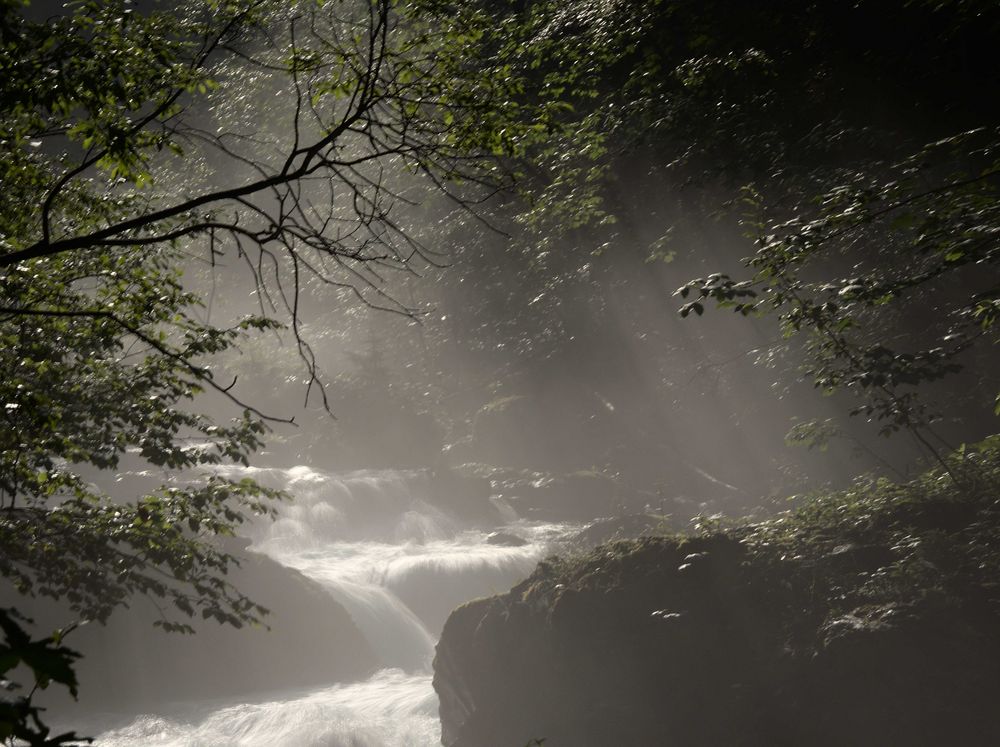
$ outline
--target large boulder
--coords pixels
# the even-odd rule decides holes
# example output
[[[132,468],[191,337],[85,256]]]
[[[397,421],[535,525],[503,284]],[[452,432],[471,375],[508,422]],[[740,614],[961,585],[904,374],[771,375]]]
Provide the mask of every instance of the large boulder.
[[[445,747],[519,746],[544,737],[547,747],[750,745],[1000,745],[1000,718],[994,706],[1000,696],[1000,627],[996,616],[942,600],[873,609],[861,608],[833,617],[792,582],[795,560],[764,568],[735,537],[719,535],[689,539],[653,538],[607,544],[574,561],[550,559],[508,593],[463,605],[448,619],[436,652],[435,673]]]

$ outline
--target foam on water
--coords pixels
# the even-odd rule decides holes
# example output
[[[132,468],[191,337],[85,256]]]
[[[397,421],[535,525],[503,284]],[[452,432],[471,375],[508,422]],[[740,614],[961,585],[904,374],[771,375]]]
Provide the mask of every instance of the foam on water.
[[[104,733],[97,742],[105,747],[257,747],[264,745],[298,747],[424,747],[440,743],[436,698],[431,687],[430,674],[412,675],[396,670],[384,670],[363,683],[336,686],[300,696],[260,702],[229,705],[195,718],[179,716],[141,716],[126,726]]]

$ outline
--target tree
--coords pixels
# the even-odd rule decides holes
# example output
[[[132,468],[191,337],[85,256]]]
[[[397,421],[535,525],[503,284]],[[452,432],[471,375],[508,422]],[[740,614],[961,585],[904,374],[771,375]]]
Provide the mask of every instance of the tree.
[[[0,674],[5,677],[3,683],[6,689],[12,689],[12,684],[6,677],[8,672],[22,665],[30,669],[37,686],[44,687],[53,682],[66,686],[75,697],[77,690],[77,683],[73,665],[79,654],[61,644],[62,636],[71,630],[61,630],[41,639],[33,640],[22,627],[15,612],[0,609],[0,626],[3,630],[5,643],[0,646]],[[29,698],[6,699],[0,703],[0,736],[6,743],[25,742],[34,747],[52,747],[82,741],[71,731],[49,738],[50,729],[41,720],[41,708],[33,705]]]
[[[529,3],[536,30],[531,46],[540,56],[533,94],[542,95],[558,62],[573,67],[579,86],[571,116],[581,124],[582,139],[562,149],[564,162],[581,165],[590,121],[600,118],[604,146],[587,173],[604,172],[594,190],[596,208],[581,217],[595,224],[629,213],[615,205],[614,179],[628,166],[629,153],[643,162],[648,185],[657,184],[676,206],[669,253],[654,249],[651,258],[692,259],[701,249],[699,239],[684,229],[685,212],[740,224],[747,277],[713,272],[682,286],[682,316],[703,314],[707,299],[754,318],[774,312],[787,339],[804,332],[802,347],[786,345],[795,375],[803,374],[825,393],[845,390],[861,395],[852,413],[876,423],[881,433],[908,432],[932,460],[949,445],[933,423],[953,411],[982,412],[998,393],[990,375],[998,283],[996,242],[998,113],[995,101],[981,94],[999,82],[991,51],[1000,16],[989,3],[928,2],[767,4],[763,7],[727,2],[640,3],[623,0],[594,15],[587,3]],[[965,376],[958,394],[950,391],[945,411],[927,404],[928,385],[960,372]],[[606,230],[593,244],[621,249]]]
[[[407,269],[415,257],[434,262],[434,251],[398,221],[397,204],[411,204],[430,187],[465,209],[510,183],[499,159],[516,151],[533,130],[498,106],[518,80],[506,70],[470,66],[464,52],[482,36],[486,16],[462,4],[365,0],[345,3],[209,0],[142,9],[126,0],[81,0],[53,19],[32,20],[17,0],[0,2],[0,183],[0,369],[4,427],[0,434],[0,575],[21,594],[59,598],[80,618],[102,620],[138,593],[161,603],[161,628],[189,632],[185,619],[197,615],[237,626],[258,623],[265,611],[225,580],[234,559],[215,538],[231,535],[251,516],[271,513],[282,495],[248,480],[232,481],[213,471],[215,464],[248,461],[275,419],[242,398],[214,361],[249,333],[289,328],[315,392],[319,374],[313,352],[299,331],[307,284],[349,288],[366,303],[412,314],[380,288],[380,272]],[[187,264],[231,268],[234,260],[246,269],[257,312],[218,323],[181,272]],[[171,482],[142,496],[115,497],[103,476],[133,457],[174,475]],[[47,730],[29,703],[3,714],[5,735],[46,742]],[[243,415],[223,424],[205,414],[206,395],[227,398]],[[13,613],[3,619],[9,653],[26,635]],[[36,671],[36,684],[76,683]]]
[[[682,297],[695,296],[681,308],[681,314],[701,313],[706,299],[742,314],[777,313],[787,337],[800,332],[807,334],[805,372],[817,387],[830,394],[842,388],[859,395],[861,401],[850,413],[878,422],[883,436],[904,430],[932,457],[952,473],[938,452],[949,445],[937,435],[932,423],[939,417],[921,398],[921,386],[962,370],[970,352],[996,342],[1000,289],[996,267],[1000,259],[1000,247],[995,238],[1000,230],[1000,164],[993,155],[999,142],[996,132],[977,130],[936,141],[878,174],[854,173],[816,198],[820,209],[777,219],[767,217],[764,197],[752,192],[746,200],[758,214],[746,222],[756,234],[756,251],[746,264],[755,272],[751,278],[737,281],[721,274],[693,281],[678,291]],[[850,267],[844,275],[835,274],[837,265]],[[833,261],[834,271],[816,272]]]

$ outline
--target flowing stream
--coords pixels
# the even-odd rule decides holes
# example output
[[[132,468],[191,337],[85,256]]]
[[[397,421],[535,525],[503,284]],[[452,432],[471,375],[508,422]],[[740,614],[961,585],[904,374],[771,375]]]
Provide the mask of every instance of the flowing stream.
[[[573,526],[521,521],[499,506],[500,526],[476,527],[435,504],[428,479],[422,473],[387,471],[330,475],[304,466],[290,469],[231,469],[231,477],[250,476],[265,484],[287,490],[295,500],[281,507],[277,520],[260,523],[250,530],[251,547],[321,583],[348,611],[384,666],[367,681],[334,683],[322,689],[268,694],[252,702],[191,703],[171,706],[169,712],[136,716],[131,722],[99,734],[96,744],[108,747],[421,747],[440,744],[437,698],[431,685],[434,645],[449,611],[465,601],[506,590],[529,573],[550,543],[572,531]],[[488,533],[501,529],[528,541],[519,547],[487,544]]]

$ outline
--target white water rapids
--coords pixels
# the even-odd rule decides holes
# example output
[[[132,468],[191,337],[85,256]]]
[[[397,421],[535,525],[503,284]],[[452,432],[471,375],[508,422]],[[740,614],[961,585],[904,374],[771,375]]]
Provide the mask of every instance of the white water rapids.
[[[317,581],[346,608],[385,668],[364,682],[332,683],[323,689],[269,694],[251,702],[190,703],[170,706],[169,712],[139,715],[119,728],[99,727],[98,747],[423,747],[440,744],[437,698],[431,684],[434,644],[449,611],[466,600],[504,591],[529,573],[550,543],[574,528],[567,525],[523,522],[506,511],[503,525],[477,529],[434,505],[426,477],[419,473],[384,471],[332,476],[307,467],[287,469],[231,469],[230,477],[250,476],[267,485],[286,489],[295,499],[281,508],[277,520],[258,524],[248,533],[255,549]],[[486,534],[499,528],[528,540],[522,547],[497,546],[486,543]]]

